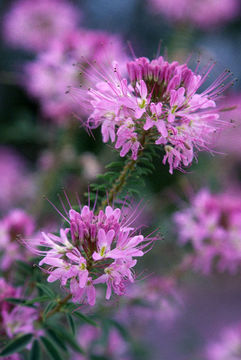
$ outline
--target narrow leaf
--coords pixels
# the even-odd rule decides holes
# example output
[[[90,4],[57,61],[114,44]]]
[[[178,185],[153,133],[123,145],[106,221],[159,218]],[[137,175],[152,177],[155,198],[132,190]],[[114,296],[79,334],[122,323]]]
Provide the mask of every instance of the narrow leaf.
[[[0,352],[0,357],[7,356],[11,355],[24,349],[26,346],[31,340],[33,336],[32,334],[26,334],[15,338],[6,345],[4,349]]]
[[[48,296],[50,297],[48,298],[55,298],[55,293],[46,285],[39,283],[37,283],[37,287],[41,290]]]
[[[19,305],[19,306],[23,306],[34,307],[33,305],[28,303],[26,299],[14,298],[8,298],[4,299],[4,300],[12,304]]]
[[[110,169],[114,168],[118,168],[123,167],[123,162],[113,162],[105,166],[105,168]]]
[[[30,353],[29,360],[40,360],[41,354],[41,350],[40,345],[38,341],[39,340],[34,340]]]
[[[94,321],[85,315],[77,311],[74,311],[73,314],[74,315],[85,322],[94,326],[98,327],[98,324]]]
[[[72,349],[82,354],[84,354],[84,351],[79,345],[75,339],[72,334],[67,331],[62,327],[58,327],[53,325],[51,325],[51,330],[53,330],[57,336],[59,336],[62,340],[63,341],[69,344],[70,347],[72,347]]]
[[[41,296],[39,296],[34,298],[30,300],[28,300],[27,299],[26,304],[32,304],[36,303],[45,302],[49,300],[49,297],[45,295]]]
[[[51,359],[56,360],[63,360],[55,345],[47,338],[43,336],[40,337],[40,338],[47,352],[51,358]]]
[[[57,334],[51,329],[47,329],[47,332],[48,334],[51,338],[56,344],[58,346],[63,350],[67,352],[68,350],[62,339],[60,338],[58,334]]]
[[[71,328],[71,329],[74,336],[76,332],[75,325],[74,321],[71,315],[67,314],[66,314],[70,328]]]

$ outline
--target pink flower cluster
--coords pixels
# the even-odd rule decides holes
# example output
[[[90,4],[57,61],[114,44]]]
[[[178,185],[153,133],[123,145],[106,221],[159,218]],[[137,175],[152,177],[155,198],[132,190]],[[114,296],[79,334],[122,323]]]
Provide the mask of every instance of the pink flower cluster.
[[[6,216],[0,220],[0,260],[1,270],[5,271],[9,270],[16,260],[24,260],[26,257],[26,247],[20,246],[19,241],[22,237],[23,238],[33,237],[35,226],[33,218],[24,211],[20,209],[14,209]]]
[[[205,273],[209,273],[214,266],[220,271],[226,270],[232,273],[237,271],[241,264],[241,197],[239,191],[216,194],[211,194],[207,189],[203,189],[192,199],[192,203],[190,207],[175,214],[175,221],[178,227],[180,243],[185,244],[191,242],[194,252],[193,264],[196,269],[200,269]]]
[[[161,57],[151,61],[143,57],[127,63],[127,68],[129,76],[129,81],[122,76],[118,63],[114,63],[108,74],[102,74],[96,69],[95,79],[88,90],[75,90],[81,103],[91,104],[92,113],[89,117],[88,124],[91,129],[101,125],[103,141],[115,142],[115,148],[120,150],[120,156],[124,157],[130,150],[132,159],[137,160],[139,151],[143,148],[144,143],[160,145],[165,152],[163,163],[168,163],[172,174],[174,169],[188,166],[192,163],[194,156],[194,149],[207,150],[210,143],[220,124],[219,113],[215,102],[219,95],[229,84],[223,85],[224,81],[231,75],[226,71],[219,76],[206,90],[197,93],[215,64],[210,65],[199,74],[199,64],[194,72],[185,64],[174,62],[170,63]],[[100,81],[95,80],[99,75]]]
[[[165,16],[171,21],[184,22],[188,22],[197,27],[204,29],[208,29],[218,25],[222,25],[227,22],[235,18],[239,14],[240,8],[240,4],[239,0],[174,0],[170,0],[167,2],[163,0],[149,0],[149,3],[153,11],[160,13]]]
[[[3,300],[7,298],[20,298],[22,291],[20,288],[17,289],[8,284],[4,279],[0,278],[0,335],[5,336],[12,338],[18,335],[28,333],[38,334],[42,334],[42,330],[35,330],[34,326],[34,322],[38,319],[38,313],[35,308],[29,307],[25,307],[11,304]],[[13,356],[12,360],[15,359]],[[15,358],[18,359],[18,357]]]
[[[206,355],[205,359],[210,360],[239,360],[241,357],[241,324],[237,324],[232,326],[228,327],[221,332],[219,339],[215,342],[210,343],[207,347],[206,351]]]
[[[84,111],[79,111],[79,107],[75,101],[69,96],[65,94],[69,86],[78,87],[82,82],[88,86],[89,81],[87,76],[81,75],[78,64],[90,64],[94,61],[98,62],[100,67],[105,68],[108,64],[109,59],[117,59],[121,62],[126,60],[123,50],[123,45],[118,37],[101,31],[96,31],[80,29],[68,33],[60,40],[53,41],[45,52],[40,53],[37,58],[25,66],[25,85],[30,95],[38,99],[40,102],[43,114],[48,117],[63,123],[68,118],[75,113],[79,116],[83,115]]]
[[[115,360],[126,360],[130,359],[128,355],[128,346],[119,333],[115,328],[111,328],[108,333],[108,337],[107,342],[105,346],[100,342],[101,337],[101,333],[100,329],[94,327],[89,325],[85,325],[80,328],[78,335],[78,339],[79,343],[83,348],[88,355],[93,355],[98,357],[101,356],[108,356],[108,358]],[[83,355],[75,354],[72,359],[75,360],[85,360],[87,356]]]
[[[95,305],[96,293],[95,285],[103,283],[107,285],[106,299],[110,299],[112,291],[119,296],[125,294],[125,282],[134,282],[134,276],[132,268],[136,265],[135,257],[139,257],[144,255],[144,250],[154,239],[147,236],[145,239],[142,235],[134,235],[136,229],[131,226],[135,216],[135,211],[128,219],[123,213],[124,209],[114,208],[107,206],[104,211],[100,210],[97,216],[88,206],[84,206],[79,213],[71,208],[65,219],[69,224],[69,227],[60,230],[60,237],[50,233],[42,233],[43,237],[37,245],[46,249],[34,250],[38,255],[44,256],[39,265],[48,265],[48,282],[53,282],[59,279],[63,287],[69,284],[70,291],[73,302],[81,302],[85,301],[91,305]]]
[[[4,21],[4,28],[3,28],[5,39],[11,44],[17,47],[22,47],[29,50],[40,51],[47,48],[52,40],[60,38],[68,31],[73,30],[76,26],[78,17],[78,13],[74,7],[67,2],[60,0],[39,0],[35,1],[29,0],[19,0],[14,3],[12,7],[6,15]]]
[[[0,209],[5,212],[13,206],[15,206],[20,203],[24,199],[29,199],[33,195],[34,191],[34,185],[23,158],[16,152],[12,148],[8,147],[0,147]]]

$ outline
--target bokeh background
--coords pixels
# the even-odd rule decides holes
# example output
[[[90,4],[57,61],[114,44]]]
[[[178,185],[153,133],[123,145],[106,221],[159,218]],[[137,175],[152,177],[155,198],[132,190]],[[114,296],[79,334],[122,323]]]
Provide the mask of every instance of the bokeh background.
[[[3,218],[12,208],[21,207],[36,218],[38,229],[46,225],[54,229],[60,221],[58,215],[44,198],[46,196],[55,203],[59,202],[57,195],[65,187],[71,200],[77,191],[82,200],[88,186],[95,179],[97,174],[103,172],[106,164],[115,156],[113,149],[102,143],[100,131],[96,130],[93,137],[88,134],[74,116],[69,116],[64,123],[47,116],[41,110],[41,101],[30,94],[25,85],[29,80],[25,71],[26,64],[35,60],[38,54],[12,44],[3,28],[6,17],[15,1],[1,0],[0,7],[1,25],[0,68],[0,211]],[[226,8],[221,9],[223,0],[189,0],[189,9],[193,10],[193,14],[182,13],[182,0],[165,1],[159,0],[94,0],[66,1],[80,11],[81,15],[77,20],[79,28],[96,31],[102,30],[110,34],[119,36],[122,42],[122,51],[131,57],[128,41],[137,56],[155,57],[160,43],[160,52],[172,60],[186,60],[190,54],[194,62],[199,58],[203,61],[214,59],[217,63],[214,70],[210,76],[211,80],[226,68],[230,69],[236,79],[241,79],[241,25],[240,0],[236,0],[236,9],[231,11],[231,0]],[[151,228],[161,227],[162,239],[144,259],[138,271],[160,275],[166,274],[178,263],[183,251],[177,244],[177,230],[173,220],[173,213],[189,200],[190,193],[194,193],[203,187],[207,187],[214,191],[221,191],[231,187],[240,188],[241,168],[241,109],[241,84],[238,80],[228,91],[224,100],[225,106],[236,106],[234,110],[223,113],[226,120],[234,120],[234,124],[228,128],[226,133],[218,138],[215,154],[201,153],[197,162],[185,173],[176,171],[172,176],[157,157],[154,162],[155,168],[153,175],[148,177],[145,188],[140,186],[145,206],[142,216]],[[224,329],[241,321],[241,276],[216,273],[206,276],[194,272],[182,276],[179,280],[178,289],[181,299],[174,312],[167,308],[159,310],[164,314],[146,322],[139,313],[138,324],[133,317],[133,334],[138,333],[147,350],[136,355],[136,359],[169,360],[206,360],[205,350],[211,342],[218,341]],[[195,3],[205,3],[202,17],[196,18]],[[237,357],[221,359],[231,360],[241,359],[241,352]],[[216,4],[212,9],[212,3]]]

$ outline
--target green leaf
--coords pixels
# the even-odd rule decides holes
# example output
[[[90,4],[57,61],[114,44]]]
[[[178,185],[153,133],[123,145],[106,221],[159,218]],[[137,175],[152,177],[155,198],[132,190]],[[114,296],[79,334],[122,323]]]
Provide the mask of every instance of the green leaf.
[[[51,338],[56,344],[58,346],[63,350],[66,352],[68,351],[68,350],[62,339],[60,338],[58,334],[56,334],[52,329],[48,329],[46,330],[48,334]]]
[[[24,334],[26,335],[19,336],[15,338],[6,345],[4,349],[0,352],[0,357],[7,356],[11,355],[24,349],[28,343],[32,340],[33,334]]]
[[[53,342],[52,342],[47,338],[43,336],[40,337],[40,338],[46,350],[46,351],[53,360],[63,360],[63,359],[58,350]]]
[[[106,190],[106,184],[94,184],[90,186],[94,189],[92,190],[101,190],[99,191],[104,190],[102,191]]]
[[[106,179],[109,180],[107,179],[116,175],[115,172],[109,172],[111,171],[107,172],[103,174],[99,174],[97,177],[97,179],[102,179],[104,180]]]
[[[85,315],[77,311],[74,311],[73,314],[74,315],[85,322],[91,325],[98,327],[98,324],[94,321]]]
[[[37,283],[37,287],[45,294],[50,298],[55,298],[55,293],[46,285],[39,283]]]
[[[41,350],[40,345],[38,341],[39,340],[34,340],[30,353],[29,360],[40,360],[41,356]]]
[[[112,162],[104,167],[108,169],[117,168],[122,168],[123,166],[123,162],[119,161],[119,163],[117,160],[116,162]]]
[[[74,336],[76,332],[75,325],[74,321],[71,315],[67,314],[66,314],[68,321],[69,324],[73,334]]]
[[[39,296],[34,298],[30,300],[28,300],[27,299],[26,304],[32,304],[41,302],[45,302],[49,300],[49,297],[45,295],[41,296]]]
[[[64,342],[68,343],[71,348],[72,346],[72,349],[82,354],[84,354],[84,351],[79,345],[75,339],[72,334],[67,331],[62,327],[61,326],[57,326],[51,325],[51,327],[49,326],[50,329],[54,331],[55,334],[61,338]]]

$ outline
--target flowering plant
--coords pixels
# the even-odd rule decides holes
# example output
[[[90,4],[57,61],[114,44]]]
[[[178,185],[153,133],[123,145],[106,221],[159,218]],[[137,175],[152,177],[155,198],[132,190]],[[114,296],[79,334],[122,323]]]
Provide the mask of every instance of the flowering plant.
[[[0,126],[0,137],[4,145],[0,147],[0,359],[13,360],[95,360],[198,359],[205,360],[238,359],[240,354],[240,325],[224,334],[222,347],[211,340],[201,351],[191,350],[203,342],[205,332],[188,323],[189,310],[205,318],[199,308],[199,293],[195,296],[195,287],[203,281],[206,300],[216,286],[204,287],[216,277],[222,284],[240,271],[241,257],[241,210],[237,143],[230,138],[234,131],[237,140],[236,125],[229,115],[232,109],[235,122],[240,122],[239,107],[240,95],[233,96],[231,91],[226,101],[223,95],[233,83],[231,71],[225,69],[216,77],[217,65],[212,59],[205,64],[185,55],[175,43],[182,44],[181,28],[187,30],[191,23],[203,28],[231,19],[239,7],[235,0],[210,1],[209,8],[206,1],[190,0],[173,1],[150,0],[149,4],[172,19],[176,32],[169,43],[170,55],[146,57],[148,50],[141,46],[141,57],[136,56],[130,45],[131,56],[125,51],[125,42],[120,35],[99,29],[101,23],[95,23],[93,2],[83,2],[83,11],[67,0],[15,0],[3,18],[2,34],[19,64],[13,73],[7,70],[0,73],[0,82],[6,83],[10,92],[2,102],[11,125]],[[189,351],[183,358],[181,352],[177,335],[184,337],[189,325],[191,332]],[[223,162],[223,153],[211,159],[204,154],[216,152],[216,139],[220,152],[226,149],[236,154],[232,161]],[[98,6],[97,21],[103,20],[105,6]],[[188,191],[189,205],[181,206],[180,200]],[[145,11],[145,4],[138,2],[138,10]],[[125,7],[126,2],[116,2],[115,6]],[[201,341],[196,341],[195,335],[200,334]],[[6,61],[10,68],[15,61]],[[112,26],[108,19],[105,28]],[[208,333],[217,333],[214,327]],[[145,16],[155,17],[146,11]],[[18,95],[11,92],[14,87]],[[91,29],[85,26],[89,21]],[[116,25],[121,26],[121,18]]]

